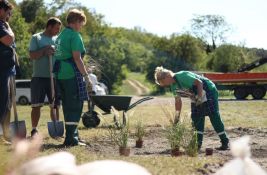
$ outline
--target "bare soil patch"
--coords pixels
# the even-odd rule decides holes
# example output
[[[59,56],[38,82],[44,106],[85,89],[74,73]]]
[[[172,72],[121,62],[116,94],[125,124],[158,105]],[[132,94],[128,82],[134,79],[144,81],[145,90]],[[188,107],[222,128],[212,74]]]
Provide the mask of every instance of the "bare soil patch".
[[[146,135],[144,139],[144,144],[142,148],[134,148],[135,140],[131,139],[130,141],[131,149],[131,156],[136,156],[140,155],[145,156],[159,156],[157,155],[166,156],[170,156],[170,148],[167,140],[164,134],[164,128],[159,125],[154,126],[148,126],[146,129]],[[237,139],[245,135],[249,135],[251,138],[251,145],[252,159],[258,163],[264,168],[267,169],[267,142],[266,137],[267,133],[267,129],[241,128],[229,128],[226,130],[231,140]],[[108,137],[103,136],[97,138],[92,142],[90,147],[88,147],[88,151],[96,152],[100,154],[111,154],[118,155],[118,149],[113,145]],[[225,151],[219,151],[214,149],[212,156],[220,157],[222,161],[218,163],[205,164],[203,168],[196,170],[201,174],[210,174],[216,172],[216,170],[223,166],[223,164],[233,158],[229,150]],[[205,157],[205,148],[210,147],[214,148],[220,146],[219,138],[218,137],[214,130],[205,130],[204,142],[202,148],[198,156],[201,157]]]
[[[161,156],[170,156],[170,147],[165,135],[165,131],[163,126],[159,124],[153,125],[146,125],[146,134],[144,138],[144,144],[142,148],[135,148],[135,140],[131,139],[129,144],[131,147],[131,156],[151,156],[155,157],[160,155]],[[243,136],[248,135],[251,139],[250,143],[251,147],[252,159],[258,163],[262,167],[267,171],[267,128],[236,127],[226,127],[226,131],[231,141],[231,140],[235,140]],[[205,153],[205,149],[209,147],[213,148],[213,156],[218,158],[221,160],[220,162],[205,164],[203,168],[196,170],[198,174],[212,174],[217,170],[224,165],[224,163],[234,158],[233,157],[230,152],[230,150],[224,151],[219,151],[214,148],[221,146],[219,138],[213,128],[209,129],[205,129],[203,144],[198,156],[201,157],[206,157]],[[106,136],[101,136],[103,137],[98,137],[93,140],[91,146],[87,148],[89,151],[96,152],[100,154],[111,154],[118,155],[118,149],[111,143],[110,139]],[[144,103],[149,105],[162,104],[168,104],[173,103],[173,98],[157,98]],[[134,97],[133,101],[137,100],[141,97]],[[134,138],[133,136],[130,138]]]

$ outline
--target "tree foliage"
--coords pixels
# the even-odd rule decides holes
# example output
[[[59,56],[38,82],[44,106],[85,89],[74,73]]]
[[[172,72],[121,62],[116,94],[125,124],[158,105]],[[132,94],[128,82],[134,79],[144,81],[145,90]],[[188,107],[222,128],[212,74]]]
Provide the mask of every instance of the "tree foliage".
[[[217,48],[213,54],[211,54],[212,64],[212,68],[214,71],[221,72],[230,72],[237,71],[238,68],[245,62],[245,58],[243,56],[242,49],[239,47],[231,45],[221,45],[221,46]]]
[[[53,0],[50,4],[46,4],[44,0],[23,0],[20,4],[14,4],[15,8],[10,23],[16,36],[17,51],[19,55],[23,74],[22,78],[30,78],[32,70],[28,52],[28,47],[30,40],[31,34],[44,30],[48,18],[52,16],[58,16],[62,21],[64,26],[66,26],[66,16],[69,9],[74,8],[82,9],[87,17],[87,24],[82,28],[81,33],[87,52],[85,62],[90,65],[96,65],[99,78],[106,84],[111,92],[119,93],[122,82],[126,77],[127,71],[133,71],[145,73],[148,80],[154,83],[154,71],[157,66],[163,66],[175,72],[182,70],[202,70],[209,69],[213,71],[235,71],[239,65],[250,62],[254,57],[257,51],[231,45],[222,45],[217,48],[217,45],[221,44],[226,38],[226,34],[230,28],[223,17],[218,15],[199,15],[192,19],[192,29],[194,36],[188,33],[180,34],[174,34],[169,37],[160,37],[150,33],[139,27],[131,29],[127,29],[120,27],[112,27],[104,21],[104,16],[75,2],[75,0]],[[162,88],[158,92],[164,92]]]
[[[194,34],[202,40],[206,42],[207,46],[207,51],[209,52],[212,50],[216,49],[218,43],[221,43],[225,41],[227,32],[230,31],[230,26],[226,21],[224,17],[219,15],[195,15],[195,16],[191,21],[191,29],[193,33]],[[209,47],[212,46],[212,48]]]

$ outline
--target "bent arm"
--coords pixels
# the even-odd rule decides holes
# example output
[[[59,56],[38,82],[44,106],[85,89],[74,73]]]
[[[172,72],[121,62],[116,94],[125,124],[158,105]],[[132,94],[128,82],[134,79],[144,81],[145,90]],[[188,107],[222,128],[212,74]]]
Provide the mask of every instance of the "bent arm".
[[[180,96],[176,96],[175,99],[175,110],[177,111],[181,111],[182,105],[182,101]]]
[[[78,51],[73,51],[72,53],[74,60],[74,61],[77,66],[79,70],[82,75],[86,75],[88,74],[85,67],[84,63],[81,57],[81,53]]]
[[[3,23],[1,26],[1,34],[2,38],[1,36],[0,41],[1,42],[5,45],[7,46],[11,46],[14,42],[15,38],[15,36],[13,32],[8,23]]]
[[[196,85],[197,89],[197,95],[200,97],[202,97],[203,93],[202,95],[203,89],[203,82],[201,80],[197,79],[194,81],[194,85]]]
[[[48,45],[40,49],[35,51],[31,51],[29,52],[30,58],[30,59],[35,60],[33,59],[38,59],[44,56],[46,56],[53,55],[55,51],[55,50],[52,45]]]

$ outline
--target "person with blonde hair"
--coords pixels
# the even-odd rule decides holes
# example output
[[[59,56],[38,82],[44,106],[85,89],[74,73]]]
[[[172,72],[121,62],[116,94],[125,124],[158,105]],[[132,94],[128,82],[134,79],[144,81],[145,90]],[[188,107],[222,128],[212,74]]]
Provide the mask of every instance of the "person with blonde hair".
[[[175,102],[176,118],[180,118],[179,117],[182,106],[181,94],[185,95],[191,98],[191,117],[194,126],[197,131],[198,143],[198,148],[200,149],[202,145],[204,128],[205,120],[205,116],[209,116],[211,123],[213,127],[217,133],[221,141],[221,146],[217,150],[225,150],[229,149],[229,140],[224,128],[224,125],[221,119],[219,111],[218,98],[218,92],[214,83],[210,80],[205,77],[199,75],[189,71],[181,71],[174,73],[170,70],[166,69],[162,67],[156,67],[154,76],[156,84],[157,84],[163,87],[169,87],[175,96]]]
[[[77,128],[81,117],[83,106],[83,101],[88,99],[88,91],[91,91],[92,85],[89,75],[86,69],[83,61],[83,57],[85,54],[85,49],[83,41],[81,36],[79,32],[86,23],[86,17],[83,11],[77,9],[73,9],[69,11],[66,19],[67,21],[67,25],[59,35],[56,41],[56,51],[54,56],[56,61],[54,65],[54,70],[55,76],[60,93],[62,101],[63,113],[65,121],[66,135],[64,143],[65,146],[72,146],[79,145],[86,146],[85,142],[79,138],[78,132]]]

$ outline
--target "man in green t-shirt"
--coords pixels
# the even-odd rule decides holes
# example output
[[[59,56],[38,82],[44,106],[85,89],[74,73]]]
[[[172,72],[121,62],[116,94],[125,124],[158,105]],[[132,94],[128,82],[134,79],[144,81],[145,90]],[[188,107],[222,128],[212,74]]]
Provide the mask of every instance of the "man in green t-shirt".
[[[29,49],[30,58],[33,63],[33,71],[31,83],[31,104],[32,108],[31,115],[32,126],[31,137],[32,137],[38,133],[36,128],[38,124],[40,116],[40,110],[44,103],[45,97],[47,96],[50,104],[52,104],[51,90],[50,81],[49,56],[52,56],[56,50],[52,47],[55,45],[55,41],[59,32],[61,28],[61,22],[58,18],[52,17],[47,21],[45,31],[38,33],[34,34],[31,39]],[[56,108],[56,115],[57,121],[59,118],[59,111],[58,109],[59,101],[56,93],[56,99],[54,108]],[[52,107],[50,113],[52,121],[54,120],[53,116]]]
[[[186,95],[191,98],[191,116],[194,126],[197,131],[198,141],[198,148],[200,149],[202,144],[204,128],[205,120],[205,116],[209,116],[212,125],[220,138],[222,145],[217,150],[225,150],[229,149],[229,140],[224,128],[224,125],[221,119],[219,111],[218,100],[218,92],[213,82],[208,79],[204,77],[189,71],[180,71],[176,73],[162,67],[157,67],[155,70],[155,80],[157,84],[164,87],[168,86],[171,90],[175,96],[175,102],[176,118],[179,118],[180,113],[182,106],[182,102],[180,94]]]

